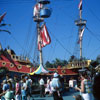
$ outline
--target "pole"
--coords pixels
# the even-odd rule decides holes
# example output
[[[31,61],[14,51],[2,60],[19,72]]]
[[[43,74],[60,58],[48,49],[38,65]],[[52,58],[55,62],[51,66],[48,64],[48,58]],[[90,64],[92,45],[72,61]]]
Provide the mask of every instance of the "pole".
[[[39,49],[40,57],[40,64],[43,65],[43,61],[42,54],[41,42],[40,31],[40,22],[37,22],[37,32],[39,40],[39,47],[40,51]]]
[[[82,60],[82,39],[83,38],[79,37],[80,41],[80,60]],[[79,26],[79,34],[81,34],[81,26]]]
[[[86,25],[86,23],[87,21],[82,19],[82,0],[80,0],[79,7],[79,19],[74,21],[76,22],[75,23],[78,27],[79,40],[80,50],[80,59],[82,62],[82,41],[84,29]],[[85,65],[82,65],[82,69],[84,66]]]
[[[82,26],[83,25],[80,24],[79,29],[79,33],[80,45],[80,60],[82,60],[82,37],[80,37],[80,36],[82,29],[81,30]],[[80,22],[81,24],[82,19],[82,10],[80,10],[79,13],[80,18]]]

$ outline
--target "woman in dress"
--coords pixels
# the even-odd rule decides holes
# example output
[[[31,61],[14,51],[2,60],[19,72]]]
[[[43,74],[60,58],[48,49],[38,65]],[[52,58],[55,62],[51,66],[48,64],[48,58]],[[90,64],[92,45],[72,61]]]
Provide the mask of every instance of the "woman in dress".
[[[82,98],[83,96],[83,100],[93,100],[92,89],[92,82],[88,77],[87,72],[83,72],[81,75],[81,80],[82,78],[81,82],[81,85],[79,89],[79,87],[75,87],[75,89],[80,91],[81,93]]]

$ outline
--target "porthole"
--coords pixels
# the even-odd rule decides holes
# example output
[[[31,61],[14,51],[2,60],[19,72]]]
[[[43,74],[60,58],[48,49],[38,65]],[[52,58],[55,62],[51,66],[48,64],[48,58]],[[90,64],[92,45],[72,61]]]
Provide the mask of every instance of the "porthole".
[[[6,64],[6,62],[2,62],[2,66],[5,66]]]
[[[66,70],[62,70],[62,73],[65,74],[66,72]]]
[[[19,64],[18,69],[21,69],[23,67],[20,65]]]
[[[14,67],[14,64],[10,63],[10,66],[11,68]]]

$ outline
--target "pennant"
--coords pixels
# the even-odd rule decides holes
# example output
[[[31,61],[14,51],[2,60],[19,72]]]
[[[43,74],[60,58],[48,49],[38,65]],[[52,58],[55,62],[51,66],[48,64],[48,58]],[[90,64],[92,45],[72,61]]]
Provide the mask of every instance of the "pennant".
[[[41,29],[40,31],[40,38],[39,38],[39,36],[38,36],[38,49],[40,50],[40,44],[41,44],[41,47],[45,47],[47,45],[51,43],[51,39],[47,30],[46,25],[44,24]],[[40,40],[39,39],[40,39]]]
[[[80,0],[80,2],[78,6],[79,10],[82,10],[82,0]]]
[[[0,16],[0,24],[1,22],[5,16],[6,15],[6,11],[4,14]]]
[[[77,43],[79,44],[82,39],[85,28],[85,26],[81,31],[79,35],[79,39]]]
[[[80,35],[81,39],[83,36],[83,32],[84,34],[85,26],[81,31]]]
[[[38,15],[39,11],[43,6],[44,5],[39,3],[34,6],[34,10],[33,15],[36,16]]]

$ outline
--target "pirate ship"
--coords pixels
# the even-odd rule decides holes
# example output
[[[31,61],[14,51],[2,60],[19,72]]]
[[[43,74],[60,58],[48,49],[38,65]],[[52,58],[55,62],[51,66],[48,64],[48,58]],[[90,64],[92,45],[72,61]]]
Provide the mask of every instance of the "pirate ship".
[[[10,48],[3,50],[2,48],[0,52],[1,52],[0,57],[0,66],[1,68],[5,68],[9,70],[10,71],[22,73],[30,73],[32,75],[36,74],[40,74],[44,73],[48,75],[53,75],[48,72],[52,71],[55,72],[55,71],[59,73],[61,75],[75,75],[77,74],[77,70],[82,68],[84,67],[88,68],[91,62],[91,60],[82,60],[82,40],[83,34],[86,24],[86,20],[83,20],[82,17],[82,0],[80,0],[79,7],[79,14],[80,18],[79,19],[75,21],[75,23],[79,28],[79,37],[78,44],[80,44],[80,60],[76,61],[69,62],[66,66],[59,67],[58,65],[58,68],[50,68],[46,69],[43,64],[42,49],[42,48],[51,43],[51,40],[47,29],[46,26],[44,19],[47,18],[49,18],[51,14],[51,10],[46,6],[51,2],[48,0],[37,0],[37,2],[35,6],[34,7],[33,16],[34,22],[38,23],[36,24],[37,28],[38,47],[40,58],[39,56],[40,60],[40,65],[37,69],[35,68],[34,67],[32,63],[31,63],[27,57],[24,57],[18,56],[13,52],[15,51],[8,49]],[[4,13],[0,18],[0,24],[3,25],[1,22],[5,15]],[[10,31],[4,30],[1,31],[9,32]]]
[[[82,0],[80,0],[80,2],[78,6],[79,12],[79,19],[77,20],[75,20],[75,25],[78,26],[78,32],[79,40],[78,38],[77,44],[79,44],[80,48],[80,59],[75,61],[75,60],[71,62],[69,62],[69,64],[67,66],[68,69],[73,69],[71,70],[78,71],[80,69],[89,69],[91,61],[92,60],[84,60],[82,54],[82,41],[84,32],[86,25],[87,20],[84,20],[82,17]]]
[[[78,26],[78,34],[79,38],[77,42],[77,45],[81,46],[80,47],[80,58],[78,59],[74,59],[75,56],[71,56],[73,57],[73,60],[68,62],[69,63],[65,66],[59,67],[57,69],[55,68],[52,69],[51,67],[49,70],[56,70],[56,72],[60,73],[58,74],[67,75],[67,74],[74,75],[76,72],[78,75],[79,71],[83,70],[84,72],[84,69],[90,70],[90,68],[91,60],[89,59],[83,59],[82,52],[82,44],[83,34],[86,26],[86,22],[88,22],[82,18],[82,0],[80,0],[78,7],[79,11],[79,19],[77,20],[75,20],[75,25]],[[73,71],[71,72],[67,70],[69,70]]]
[[[9,71],[21,73],[29,73],[34,70],[33,69],[32,67],[34,66],[32,64],[27,57],[16,56],[15,52],[14,51],[9,49],[4,49],[6,50],[1,49],[0,52],[0,67],[1,69],[5,69]]]
[[[38,48],[40,55],[40,66],[33,72],[29,74],[32,75],[37,74],[41,74],[45,75],[44,74],[48,75],[52,75],[54,71],[55,72],[56,72],[60,74],[61,75],[77,75],[77,73],[72,71],[73,70],[68,69],[67,67],[65,68],[58,66],[58,68],[50,68],[46,69],[43,64],[42,49],[42,48],[51,43],[51,39],[49,35],[48,31],[45,24],[44,23],[44,19],[50,17],[51,13],[50,9],[46,6],[46,5],[50,3],[50,1],[48,0],[39,0],[35,6],[34,7],[34,20],[37,24],[37,28],[38,40]]]
[[[24,73],[29,73],[34,70],[33,67],[32,63],[31,63],[27,57],[17,56],[15,52],[11,49],[9,47],[4,49],[3,50],[1,43],[0,46],[0,74],[1,74],[5,73],[5,75],[7,71],[13,72]],[[8,24],[3,23],[3,20],[6,14],[7,13],[5,13],[1,15],[0,18],[0,26],[4,26]],[[7,30],[2,29],[4,30],[0,29],[1,33],[2,31],[7,32],[10,34],[11,32]]]

